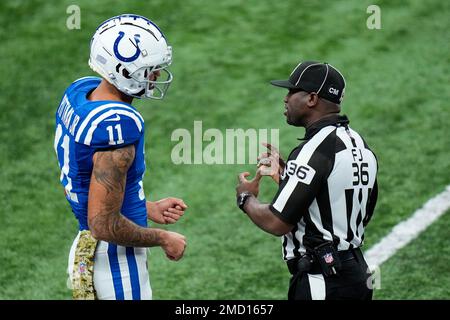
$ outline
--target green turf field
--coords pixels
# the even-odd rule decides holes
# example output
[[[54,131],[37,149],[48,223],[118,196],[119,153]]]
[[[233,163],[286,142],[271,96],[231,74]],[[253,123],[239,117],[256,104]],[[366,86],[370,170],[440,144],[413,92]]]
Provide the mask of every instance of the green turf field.
[[[144,185],[148,198],[153,200],[168,196],[182,197],[190,207],[186,215],[178,224],[168,227],[188,236],[188,248],[184,259],[177,263],[167,260],[159,248],[152,249],[149,262],[154,299],[286,299],[288,272],[281,258],[280,240],[259,230],[235,207],[236,174],[246,170],[254,171],[254,165],[173,165],[169,154],[176,143],[169,140],[174,129],[185,128],[192,132],[195,119],[203,121],[203,129],[216,128],[224,132],[228,128],[276,128],[280,130],[281,151],[285,155],[295,146],[304,131],[285,125],[282,100],[286,91],[269,86],[268,80],[286,77],[301,58],[327,61],[341,70],[348,80],[342,112],[349,116],[352,127],[364,136],[378,156],[380,195],[376,213],[366,232],[366,250],[430,198],[439,193],[450,183],[449,76],[450,2],[441,0],[377,1],[256,1],[208,1],[204,0],[166,1],[31,1],[5,0],[0,2],[0,149],[0,299],[71,299],[71,293],[66,287],[66,261],[69,248],[78,229],[59,183],[59,171],[53,147],[54,114],[62,94],[71,81],[93,73],[87,65],[90,38],[100,21],[121,13],[136,13],[149,17],[161,27],[173,47],[174,61],[171,69],[175,78],[164,102],[140,101],[136,103],[146,121],[146,148],[147,170]],[[381,289],[375,292],[376,299],[450,299],[449,264],[450,218],[448,213],[381,267]],[[368,30],[366,9],[372,3],[381,7],[382,30]],[[81,9],[81,30],[68,30],[66,7],[76,3]],[[262,185],[261,200],[270,201],[276,189],[267,179]]]

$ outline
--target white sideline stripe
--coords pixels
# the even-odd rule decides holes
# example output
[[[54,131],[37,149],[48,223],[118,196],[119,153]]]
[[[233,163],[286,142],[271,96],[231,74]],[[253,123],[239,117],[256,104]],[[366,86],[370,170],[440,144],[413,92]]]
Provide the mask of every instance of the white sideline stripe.
[[[411,217],[406,220],[401,222],[394,227],[391,232],[368,250],[364,255],[370,268],[379,266],[393,256],[397,251],[405,246],[414,239],[450,208],[450,185],[448,185],[444,191],[427,201],[423,206],[423,207],[415,211]]]

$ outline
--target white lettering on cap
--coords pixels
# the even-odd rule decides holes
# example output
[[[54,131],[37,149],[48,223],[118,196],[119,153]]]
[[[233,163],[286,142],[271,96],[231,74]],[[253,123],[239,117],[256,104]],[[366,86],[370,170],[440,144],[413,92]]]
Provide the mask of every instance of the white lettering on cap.
[[[339,95],[339,90],[336,89],[332,87],[329,88],[329,93],[333,94],[334,95]]]

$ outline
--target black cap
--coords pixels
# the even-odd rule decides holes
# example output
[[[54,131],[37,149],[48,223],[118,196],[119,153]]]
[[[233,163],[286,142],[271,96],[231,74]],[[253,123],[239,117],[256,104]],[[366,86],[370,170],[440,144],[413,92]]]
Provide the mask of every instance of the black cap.
[[[322,63],[314,61],[306,61],[297,65],[295,69],[292,72],[288,80],[271,80],[272,85],[289,89],[310,92],[315,92],[322,98],[337,104],[340,104],[343,98],[345,87],[345,79],[339,71],[328,63]]]

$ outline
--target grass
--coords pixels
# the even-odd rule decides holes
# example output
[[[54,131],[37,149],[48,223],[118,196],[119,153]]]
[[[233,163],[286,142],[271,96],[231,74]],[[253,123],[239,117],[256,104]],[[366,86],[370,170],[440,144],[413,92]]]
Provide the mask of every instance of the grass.
[[[160,249],[152,249],[149,263],[154,299],[285,299],[289,275],[281,258],[280,240],[258,230],[235,206],[234,189],[237,173],[255,168],[251,165],[174,165],[169,158],[175,143],[170,140],[171,133],[179,127],[192,131],[194,120],[203,120],[203,129],[216,128],[223,132],[228,128],[276,128],[280,130],[280,149],[285,156],[297,143],[304,131],[286,125],[282,115],[284,91],[267,85],[270,79],[285,78],[300,59],[314,59],[331,63],[343,72],[348,82],[342,111],[350,117],[352,127],[363,135],[375,151],[380,163],[380,197],[375,216],[366,233],[366,248],[371,246],[431,197],[440,192],[450,183],[449,136],[448,127],[450,90],[448,86],[449,62],[448,50],[449,4],[444,1],[433,0],[426,3],[412,0],[399,3],[376,1],[382,11],[382,30],[367,30],[366,25],[368,1],[283,1],[279,2],[230,0],[217,3],[198,0],[185,2],[156,0],[151,2],[77,1],[81,9],[81,30],[68,30],[66,9],[73,1],[1,1],[0,6],[0,58],[3,71],[0,77],[0,202],[0,299],[70,299],[70,292],[65,288],[67,254],[78,227],[62,194],[58,180],[59,174],[53,149],[54,113],[62,93],[72,80],[92,73],[87,65],[89,39],[98,24],[111,16],[125,12],[135,12],[149,17],[162,28],[174,49],[173,71],[175,79],[166,99],[161,102],[137,101],[137,106],[146,120],[146,154],[148,169],[144,182],[146,193],[151,200],[171,195],[184,198],[190,208],[184,219],[170,228],[186,235],[189,243],[185,258],[177,263],[166,260]],[[448,213],[417,240],[402,250],[382,267],[382,288],[374,297],[381,299],[449,299],[447,262]],[[270,202],[276,187],[266,181],[262,186],[261,199]],[[412,258],[425,251],[425,262]]]
[[[441,300],[450,298],[450,272],[448,266],[448,257],[450,254],[450,249],[448,245],[450,238],[448,231],[450,227],[450,216],[448,211],[442,218],[427,229],[421,236],[406,247],[400,250],[394,257],[389,260],[380,268],[381,280],[381,289],[374,292],[377,299],[434,299]]]

